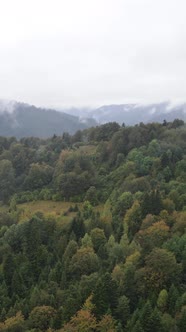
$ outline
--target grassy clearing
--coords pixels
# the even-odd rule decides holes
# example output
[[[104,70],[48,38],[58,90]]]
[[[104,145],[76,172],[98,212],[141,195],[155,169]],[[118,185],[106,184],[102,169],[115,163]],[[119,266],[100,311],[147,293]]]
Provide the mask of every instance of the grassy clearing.
[[[70,212],[68,211],[70,207],[75,207],[76,203],[69,202],[65,202],[43,201],[34,201],[30,202],[24,203],[17,205],[18,218],[18,222],[21,223],[28,220],[32,218],[32,216],[38,212],[42,212],[45,217],[52,217],[56,219],[60,224],[67,225],[72,219],[72,218],[76,216],[77,212]],[[99,205],[95,207],[94,206],[94,211],[98,212],[102,215],[104,215],[105,210],[103,205]],[[1,205],[0,208],[0,213],[4,212],[9,213],[9,206]],[[80,211],[83,209],[83,203],[77,203],[77,205]]]
[[[73,207],[77,204],[70,202],[64,202],[44,201],[34,201],[32,202],[24,203],[18,205],[19,209],[21,209],[20,217],[19,221],[21,222],[29,219],[37,212],[41,212],[46,216],[52,216],[59,221],[63,220],[64,221],[70,221],[76,214],[76,212],[68,212],[68,211],[71,206]],[[98,212],[102,213],[104,207],[103,205],[99,205],[94,208]],[[77,203],[78,208],[81,210],[83,206],[83,203]]]
[[[93,145],[83,145],[85,146],[80,146],[78,149],[79,151],[87,155],[94,155],[96,152],[97,146]]]
[[[60,218],[63,217],[63,220],[67,220],[67,221],[72,219],[72,217],[76,215],[76,212],[68,212],[68,210],[71,206],[75,206],[75,204],[70,202],[64,202],[44,201],[32,201],[34,202],[30,202],[17,205],[21,210],[20,218],[20,222],[30,219],[36,212],[41,212],[46,216],[52,216],[58,219],[62,219]],[[78,203],[78,207],[81,209],[82,204]]]

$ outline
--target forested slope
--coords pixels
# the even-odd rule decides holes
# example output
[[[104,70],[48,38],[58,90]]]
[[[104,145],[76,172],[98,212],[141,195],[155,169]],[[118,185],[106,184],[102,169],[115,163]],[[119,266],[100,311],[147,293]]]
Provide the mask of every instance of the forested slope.
[[[173,122],[160,124],[154,123],[145,125],[141,123],[133,127],[120,126],[116,123],[109,123],[98,127],[76,132],[72,137],[68,133],[45,140],[32,137],[19,139],[0,137],[0,198],[2,202],[0,213],[0,331],[23,332],[55,331],[68,332],[73,331],[86,332],[93,331],[156,332],[185,331],[186,321],[186,127],[180,119]],[[55,210],[58,203],[58,209],[54,214],[46,210],[46,203]],[[41,207],[37,212],[34,208],[35,203]],[[29,208],[29,214],[24,211]]]
[[[53,135],[53,134],[60,135],[67,131],[73,135],[77,130],[82,130],[90,127],[96,124],[95,120],[87,118],[83,121],[77,116],[68,114],[64,112],[60,112],[53,109],[39,108],[28,104],[15,102],[2,103],[0,99],[0,136],[14,136],[18,138],[34,136],[42,138],[47,138]]]

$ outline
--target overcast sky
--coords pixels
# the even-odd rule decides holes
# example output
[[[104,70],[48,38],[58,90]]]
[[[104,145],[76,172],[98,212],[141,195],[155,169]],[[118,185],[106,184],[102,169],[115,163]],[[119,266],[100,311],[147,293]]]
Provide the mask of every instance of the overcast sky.
[[[163,101],[161,100],[186,101],[186,0],[0,0],[0,98],[13,99],[26,102],[40,106],[62,107],[67,106],[91,106],[114,103]]]

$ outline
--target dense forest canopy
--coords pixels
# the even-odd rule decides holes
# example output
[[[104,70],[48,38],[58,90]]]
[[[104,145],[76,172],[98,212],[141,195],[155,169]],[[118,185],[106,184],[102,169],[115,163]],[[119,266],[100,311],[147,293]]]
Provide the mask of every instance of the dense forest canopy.
[[[116,332],[184,332],[186,325],[186,128],[183,121],[177,119],[172,122],[141,124],[133,126],[121,126],[114,122],[76,132],[73,136],[67,133],[47,139],[31,138],[0,137],[0,327],[0,331],[13,332],[36,332],[47,331],[74,332],[105,331]]]

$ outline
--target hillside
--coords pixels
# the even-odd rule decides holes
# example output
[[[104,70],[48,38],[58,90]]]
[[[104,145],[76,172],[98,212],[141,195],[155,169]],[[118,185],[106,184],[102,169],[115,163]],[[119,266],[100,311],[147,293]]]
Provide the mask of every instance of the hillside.
[[[77,109],[77,108],[66,110],[69,114],[77,115],[83,118],[87,117],[92,118],[100,124],[104,124],[104,123],[116,121],[120,124],[124,123],[127,125],[133,125],[137,124],[141,122],[147,123],[152,122],[163,122],[163,120],[172,121],[176,118],[183,119],[185,122],[186,118],[186,104],[182,104],[173,106],[168,102],[159,103],[149,104],[144,105],[138,104],[104,105],[96,109]]]
[[[14,136],[18,138],[35,136],[36,137],[45,138],[50,137],[54,135],[61,135],[65,132],[72,134],[76,132],[77,130],[81,130],[95,125],[95,120],[91,119],[86,119],[85,121],[81,121],[78,116],[69,115],[63,112],[58,112],[54,110],[50,109],[44,109],[22,103],[12,102],[6,103],[0,102],[0,136]]]
[[[141,124],[134,126],[121,126],[115,122],[80,131],[73,135],[54,136],[46,140],[32,137],[19,139],[0,137],[0,300],[0,331],[5,332],[93,332],[185,332],[186,310],[186,127],[183,121],[176,119],[172,122]]]

